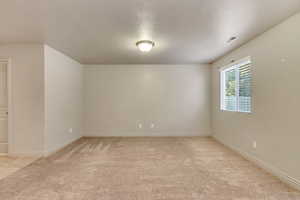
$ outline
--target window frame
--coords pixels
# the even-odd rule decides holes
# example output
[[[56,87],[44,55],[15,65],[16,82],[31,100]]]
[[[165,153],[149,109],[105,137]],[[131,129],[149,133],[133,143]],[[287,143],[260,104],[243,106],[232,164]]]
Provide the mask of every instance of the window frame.
[[[253,112],[252,99],[252,71],[251,69],[253,64],[250,56],[244,58],[233,62],[219,69],[220,75],[220,110],[223,111],[230,112],[243,113],[250,114]],[[225,109],[225,84],[226,86],[225,79],[225,74],[226,72],[240,67],[250,63],[251,77],[251,88],[250,86],[251,94],[251,98],[250,111],[244,111],[240,110],[239,106],[239,93],[240,75],[238,70],[235,70],[235,76],[236,82],[235,86],[236,102],[236,110],[229,110]]]

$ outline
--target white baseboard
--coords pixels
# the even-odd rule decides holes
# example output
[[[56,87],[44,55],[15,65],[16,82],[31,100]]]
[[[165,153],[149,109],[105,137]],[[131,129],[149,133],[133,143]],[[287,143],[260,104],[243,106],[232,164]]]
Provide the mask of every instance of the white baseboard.
[[[274,166],[258,158],[251,154],[241,150],[241,149],[238,148],[226,143],[219,138],[214,135],[213,138],[217,140],[219,142],[236,152],[238,153],[246,159],[254,163],[258,166],[266,171],[271,174],[277,177],[283,182],[298,190],[300,190],[300,181],[290,176],[286,173]]]
[[[195,131],[94,131],[92,132],[85,132],[84,137],[183,137],[202,136],[211,136],[211,134],[207,132]]]
[[[75,142],[81,138],[83,137],[81,136],[79,137],[77,137],[72,140],[69,142],[62,144],[55,148],[49,150],[45,150],[44,154],[43,155],[44,157],[48,157],[58,152],[67,146]]]

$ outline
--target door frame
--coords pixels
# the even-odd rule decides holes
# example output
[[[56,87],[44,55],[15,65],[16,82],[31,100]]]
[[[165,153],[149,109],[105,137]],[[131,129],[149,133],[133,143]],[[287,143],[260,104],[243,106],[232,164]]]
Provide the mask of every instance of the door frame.
[[[0,62],[4,62],[7,63],[7,76],[8,102],[8,140],[8,150],[7,155],[9,155],[13,154],[12,143],[13,145],[13,110],[12,91],[12,65],[11,58],[0,58]]]

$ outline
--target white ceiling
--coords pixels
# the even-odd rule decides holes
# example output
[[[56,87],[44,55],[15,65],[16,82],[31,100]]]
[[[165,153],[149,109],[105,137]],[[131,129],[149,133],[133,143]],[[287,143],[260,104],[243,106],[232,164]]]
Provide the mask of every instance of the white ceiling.
[[[200,63],[206,63],[214,60],[229,51],[237,47],[300,10],[300,0],[294,0],[28,0],[1,0],[0,13],[0,43],[12,43],[43,42],[61,51],[79,61],[86,64],[134,64],[159,63],[163,64]],[[156,46],[151,52],[146,54],[138,51],[135,42],[142,39],[150,39],[156,42]],[[238,40],[230,44],[225,42],[232,36],[237,36]]]

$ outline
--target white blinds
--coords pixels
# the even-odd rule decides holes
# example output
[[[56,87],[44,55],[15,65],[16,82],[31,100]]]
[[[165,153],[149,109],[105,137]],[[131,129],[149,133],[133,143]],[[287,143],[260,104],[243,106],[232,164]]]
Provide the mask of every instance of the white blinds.
[[[250,59],[243,60],[243,61],[235,63],[230,66],[225,68],[226,69],[221,70],[221,109],[223,110],[243,112],[251,112],[251,63]]]
[[[251,65],[252,64],[248,63],[238,67],[239,75],[239,88],[238,105],[239,111],[244,112],[251,112]]]

